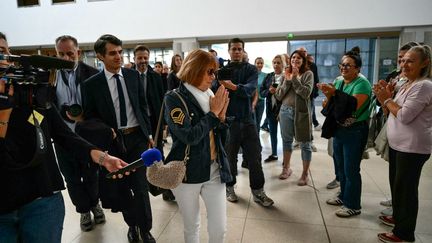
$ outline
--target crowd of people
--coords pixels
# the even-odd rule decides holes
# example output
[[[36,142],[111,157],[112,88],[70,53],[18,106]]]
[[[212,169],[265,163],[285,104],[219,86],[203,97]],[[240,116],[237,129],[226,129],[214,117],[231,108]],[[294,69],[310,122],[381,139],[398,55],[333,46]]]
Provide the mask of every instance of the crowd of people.
[[[80,216],[81,231],[89,231],[106,220],[102,207],[121,214],[129,229],[126,235],[129,242],[157,242],[152,234],[152,214],[149,193],[152,186],[146,179],[146,168],[142,167],[113,179],[107,179],[106,175],[123,167],[139,158],[142,152],[153,147],[161,151],[166,163],[176,160],[186,160],[186,175],[178,187],[162,192],[162,199],[177,202],[183,221],[185,243],[199,243],[200,217],[200,197],[204,202],[207,214],[209,242],[224,242],[227,229],[227,202],[235,203],[240,200],[235,190],[238,173],[238,155],[241,151],[243,158],[242,166],[248,169],[250,190],[254,201],[267,209],[276,203],[266,193],[262,162],[278,161],[278,126],[282,140],[282,166],[279,180],[285,180],[292,176],[291,157],[296,146],[300,149],[303,168],[297,186],[308,186],[313,150],[313,130],[322,130],[322,137],[332,139],[332,154],[336,178],[327,188],[340,188],[336,196],[327,200],[327,204],[340,207],[335,211],[336,216],[345,218],[360,215],[362,183],[360,165],[367,141],[371,111],[379,104],[386,119],[386,128],[389,151],[389,176],[391,192],[391,212],[378,216],[382,223],[393,227],[392,232],[379,234],[378,238],[384,242],[411,242],[415,240],[414,234],[418,209],[418,188],[422,167],[430,157],[432,146],[432,90],[431,51],[429,46],[416,43],[409,43],[400,48],[399,71],[387,80],[371,82],[361,74],[362,62],[359,48],[354,48],[343,55],[339,64],[340,75],[331,83],[319,83],[318,70],[312,57],[303,46],[289,54],[276,54],[272,60],[273,73],[263,73],[264,58],[256,58],[253,65],[249,63],[243,39],[233,38],[228,43],[229,62],[220,59],[215,51],[193,50],[184,58],[179,54],[173,55],[170,69],[166,63],[156,62],[152,68],[149,64],[150,50],[144,45],[136,45],[132,64],[123,65],[122,41],[113,35],[106,34],[95,40],[94,49],[98,59],[103,62],[103,70],[98,70],[80,61],[80,51],[77,39],[68,35],[59,36],[55,41],[57,57],[75,63],[73,69],[58,69],[50,80],[52,106],[19,105],[15,98],[16,87],[3,78],[0,82],[0,146],[1,168],[7,172],[0,180],[9,187],[1,187],[0,194],[5,195],[0,204],[0,242],[60,242],[65,212],[61,190],[65,189],[62,174],[71,200]],[[263,160],[259,132],[267,127],[270,135],[271,153]],[[315,118],[315,99],[321,91],[325,97],[322,105],[325,122],[321,125]],[[0,53],[10,54],[6,36],[0,32]],[[167,133],[173,138],[169,154],[163,154]],[[54,146],[40,146],[40,141],[49,142],[52,138]],[[8,67],[14,64],[2,60],[1,67]],[[163,120],[158,119],[162,110]]]

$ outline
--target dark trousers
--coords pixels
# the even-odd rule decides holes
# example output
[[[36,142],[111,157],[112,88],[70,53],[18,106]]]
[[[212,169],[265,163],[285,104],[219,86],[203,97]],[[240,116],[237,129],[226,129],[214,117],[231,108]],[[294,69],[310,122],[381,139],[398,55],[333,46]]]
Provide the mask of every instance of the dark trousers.
[[[311,99],[311,106],[312,122],[314,127],[318,126],[319,124],[319,123],[316,118],[315,107],[315,99]]]
[[[233,176],[233,181],[227,184],[227,186],[232,186],[236,184],[237,168],[237,155],[239,151],[240,145],[242,148],[244,157],[248,163],[250,187],[254,190],[263,188],[265,180],[261,163],[261,147],[259,141],[258,134],[256,130],[256,124],[252,119],[249,121],[234,121],[230,127],[228,136],[225,147],[226,149],[228,159],[230,164],[230,168]]]
[[[407,241],[414,241],[415,239],[414,233],[416,225],[418,210],[418,187],[422,168],[424,164],[429,158],[431,154],[419,154],[402,152],[395,150],[390,147],[389,150],[389,175],[392,197],[393,217],[395,221],[395,226],[393,230],[393,233],[400,238]]]
[[[128,187],[132,190],[133,194],[132,200],[128,204],[126,208],[122,210],[123,217],[128,226],[138,226],[142,232],[148,232],[152,227],[152,217],[151,208],[148,191],[148,187],[146,175],[146,167],[141,167],[123,179],[127,180]],[[123,160],[128,163],[132,162],[138,159],[142,153],[144,151],[148,149],[148,144],[141,131],[137,131],[127,135],[123,135],[123,140],[126,150]]]
[[[99,194],[98,185],[98,167],[94,162],[80,161],[78,160],[60,146],[55,145],[56,155],[57,155],[59,167],[66,181],[68,192],[72,202],[75,206],[78,213],[86,213],[98,203]]]
[[[277,156],[277,149],[278,141],[277,137],[278,133],[278,121],[274,115],[272,114],[267,113],[266,118],[268,122],[270,137],[271,144],[272,150],[272,155]]]
[[[265,100],[263,99],[259,99],[256,106],[255,111],[255,119],[258,133],[258,135],[260,131],[260,127],[263,114],[265,106]]]

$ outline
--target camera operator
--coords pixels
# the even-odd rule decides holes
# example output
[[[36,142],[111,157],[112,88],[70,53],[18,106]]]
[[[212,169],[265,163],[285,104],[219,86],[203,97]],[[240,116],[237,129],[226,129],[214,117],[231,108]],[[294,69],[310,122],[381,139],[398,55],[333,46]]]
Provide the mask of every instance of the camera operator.
[[[237,166],[237,156],[240,146],[242,147],[244,156],[248,164],[249,172],[249,179],[254,201],[266,207],[273,205],[273,200],[266,196],[263,188],[265,182],[263,170],[261,164],[261,148],[252,109],[252,100],[253,96],[256,92],[258,76],[256,67],[248,63],[242,62],[244,51],[244,41],[238,38],[230,39],[228,46],[231,61],[225,68],[232,68],[232,73],[231,80],[219,80],[219,84],[224,86],[230,93],[230,102],[227,112],[227,116],[235,117],[230,127],[228,138],[226,142],[226,149],[233,177],[233,181],[226,185],[227,200],[231,202],[237,202],[238,198],[234,190],[234,185],[236,184]]]
[[[55,143],[55,148],[60,169],[65,179],[70,198],[76,208],[76,212],[81,213],[80,224],[81,230],[88,231],[92,229],[93,225],[90,210],[94,216],[94,223],[99,224],[105,222],[105,216],[103,211],[98,202],[99,197],[98,188],[98,176],[97,171],[98,167],[86,161],[78,161],[72,156],[64,148]],[[82,120],[82,113],[80,87],[81,83],[90,77],[98,73],[98,70],[80,61],[79,62],[80,50],[76,38],[68,35],[63,35],[56,39],[55,44],[57,55],[61,59],[75,62],[74,69],[65,69],[57,70],[56,75],[55,89],[56,93],[56,104],[58,109],[66,124],[75,132],[76,121]]]
[[[16,86],[14,87],[4,79],[0,79],[0,156],[1,160],[0,169],[3,173],[0,179],[0,194],[2,198],[0,202],[0,242],[30,242],[35,243],[60,242],[65,214],[65,208],[61,192],[64,188],[63,180],[57,165],[52,147],[46,144],[52,139],[76,156],[83,159],[91,160],[105,167],[110,171],[115,171],[127,165],[124,161],[99,150],[72,132],[65,124],[56,109],[52,107],[36,108],[30,105],[15,104],[13,97],[18,90]],[[6,37],[0,32],[1,50],[8,50]]]

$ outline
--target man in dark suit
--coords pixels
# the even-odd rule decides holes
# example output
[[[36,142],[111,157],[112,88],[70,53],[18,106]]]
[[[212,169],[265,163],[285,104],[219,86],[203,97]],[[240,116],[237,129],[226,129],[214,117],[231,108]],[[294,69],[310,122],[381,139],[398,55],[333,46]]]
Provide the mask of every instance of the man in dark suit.
[[[56,152],[60,169],[65,178],[69,195],[73,204],[75,205],[77,213],[81,213],[80,226],[83,231],[90,231],[93,227],[90,211],[94,216],[94,223],[99,224],[105,222],[105,216],[103,211],[99,204],[97,165],[88,161],[76,161],[77,159],[58,144],[55,144]],[[76,121],[80,120],[82,116],[81,111],[81,100],[80,87],[83,81],[96,74],[98,70],[85,64],[79,60],[80,52],[76,38],[66,35],[64,35],[57,38],[55,42],[56,51],[58,57],[68,61],[72,61],[76,63],[75,68],[68,70],[58,70],[56,74],[55,92],[56,90],[55,103],[65,122],[74,132]],[[69,107],[78,107],[76,110]]]
[[[150,50],[146,46],[142,45],[137,45],[134,50],[134,58],[135,66],[136,70],[140,73],[140,79],[143,84],[146,101],[148,105],[147,113],[150,119],[152,130],[152,134],[155,138],[157,132],[158,134],[158,138],[156,146],[160,151],[163,156],[163,150],[162,135],[164,122],[162,119],[159,131],[157,131],[156,131],[158,123],[160,112],[162,106],[164,95],[163,85],[161,76],[152,70],[152,69],[149,65]],[[175,198],[172,192],[169,190],[162,194],[164,200],[172,201],[176,199]]]
[[[84,119],[99,119],[114,130],[114,135],[121,138],[124,151],[119,156],[125,161],[129,163],[139,158],[141,153],[153,145],[150,123],[147,114],[148,110],[144,93],[144,89],[138,72],[134,70],[130,69],[121,68],[122,62],[122,41],[112,35],[107,34],[100,37],[93,46],[98,57],[104,64],[104,70],[87,80],[84,84],[82,89],[83,97]],[[127,236],[130,242],[139,242],[139,232],[144,242],[156,242],[150,232],[152,225],[152,217],[147,184],[145,167],[141,167],[125,179],[124,189],[119,195],[121,195],[123,204],[120,208],[124,218],[129,227]]]
[[[156,131],[159,118],[160,111],[162,106],[164,95],[161,76],[154,72],[149,65],[149,59],[150,51],[147,46],[141,45],[137,45],[134,50],[134,55],[135,69],[139,72],[141,81],[143,86],[146,102],[148,105],[147,114],[149,118],[152,129],[152,134],[154,138],[156,135]],[[161,128],[158,132],[159,136],[156,146],[161,152],[163,155],[162,134]]]

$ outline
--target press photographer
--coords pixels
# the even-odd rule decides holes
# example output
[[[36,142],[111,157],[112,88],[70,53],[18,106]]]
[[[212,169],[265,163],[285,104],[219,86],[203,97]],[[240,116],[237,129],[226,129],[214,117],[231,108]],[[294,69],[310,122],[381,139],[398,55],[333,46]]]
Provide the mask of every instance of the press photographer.
[[[77,213],[80,213],[80,227],[82,231],[88,231],[94,228],[93,222],[97,224],[105,222],[105,216],[103,211],[99,204],[98,173],[97,174],[98,167],[86,161],[81,161],[70,155],[70,153],[57,143],[55,143],[56,152],[60,169],[65,179],[69,195]],[[74,64],[72,68],[64,68],[56,71],[55,84],[55,103],[60,113],[67,125],[75,132],[76,122],[82,120],[81,85],[85,80],[98,73],[98,70],[90,66],[79,60],[81,52],[76,38],[68,35],[63,35],[56,38],[55,42],[56,52],[58,57],[66,61],[70,61]],[[92,222],[91,212],[95,218]]]
[[[0,62],[0,154],[1,161],[0,170],[4,172],[0,179],[0,194],[3,198],[0,202],[0,242],[60,242],[65,213],[65,209],[61,190],[65,189],[61,175],[56,162],[54,152],[49,143],[52,139],[70,152],[75,157],[85,160],[91,160],[105,167],[110,171],[115,171],[127,165],[125,162],[98,149],[73,133],[65,124],[54,106],[50,102],[40,103],[41,97],[32,91],[43,90],[49,80],[40,80],[38,74],[45,73],[28,60],[41,60],[45,57],[30,58],[24,57],[13,61],[22,61],[21,66],[12,68],[12,64],[5,61]],[[5,34],[0,33],[0,59],[9,59],[2,54],[10,54]],[[53,59],[48,58],[44,65],[54,67]],[[17,98],[24,95],[29,95],[26,101]],[[60,67],[63,62],[59,61]]]

